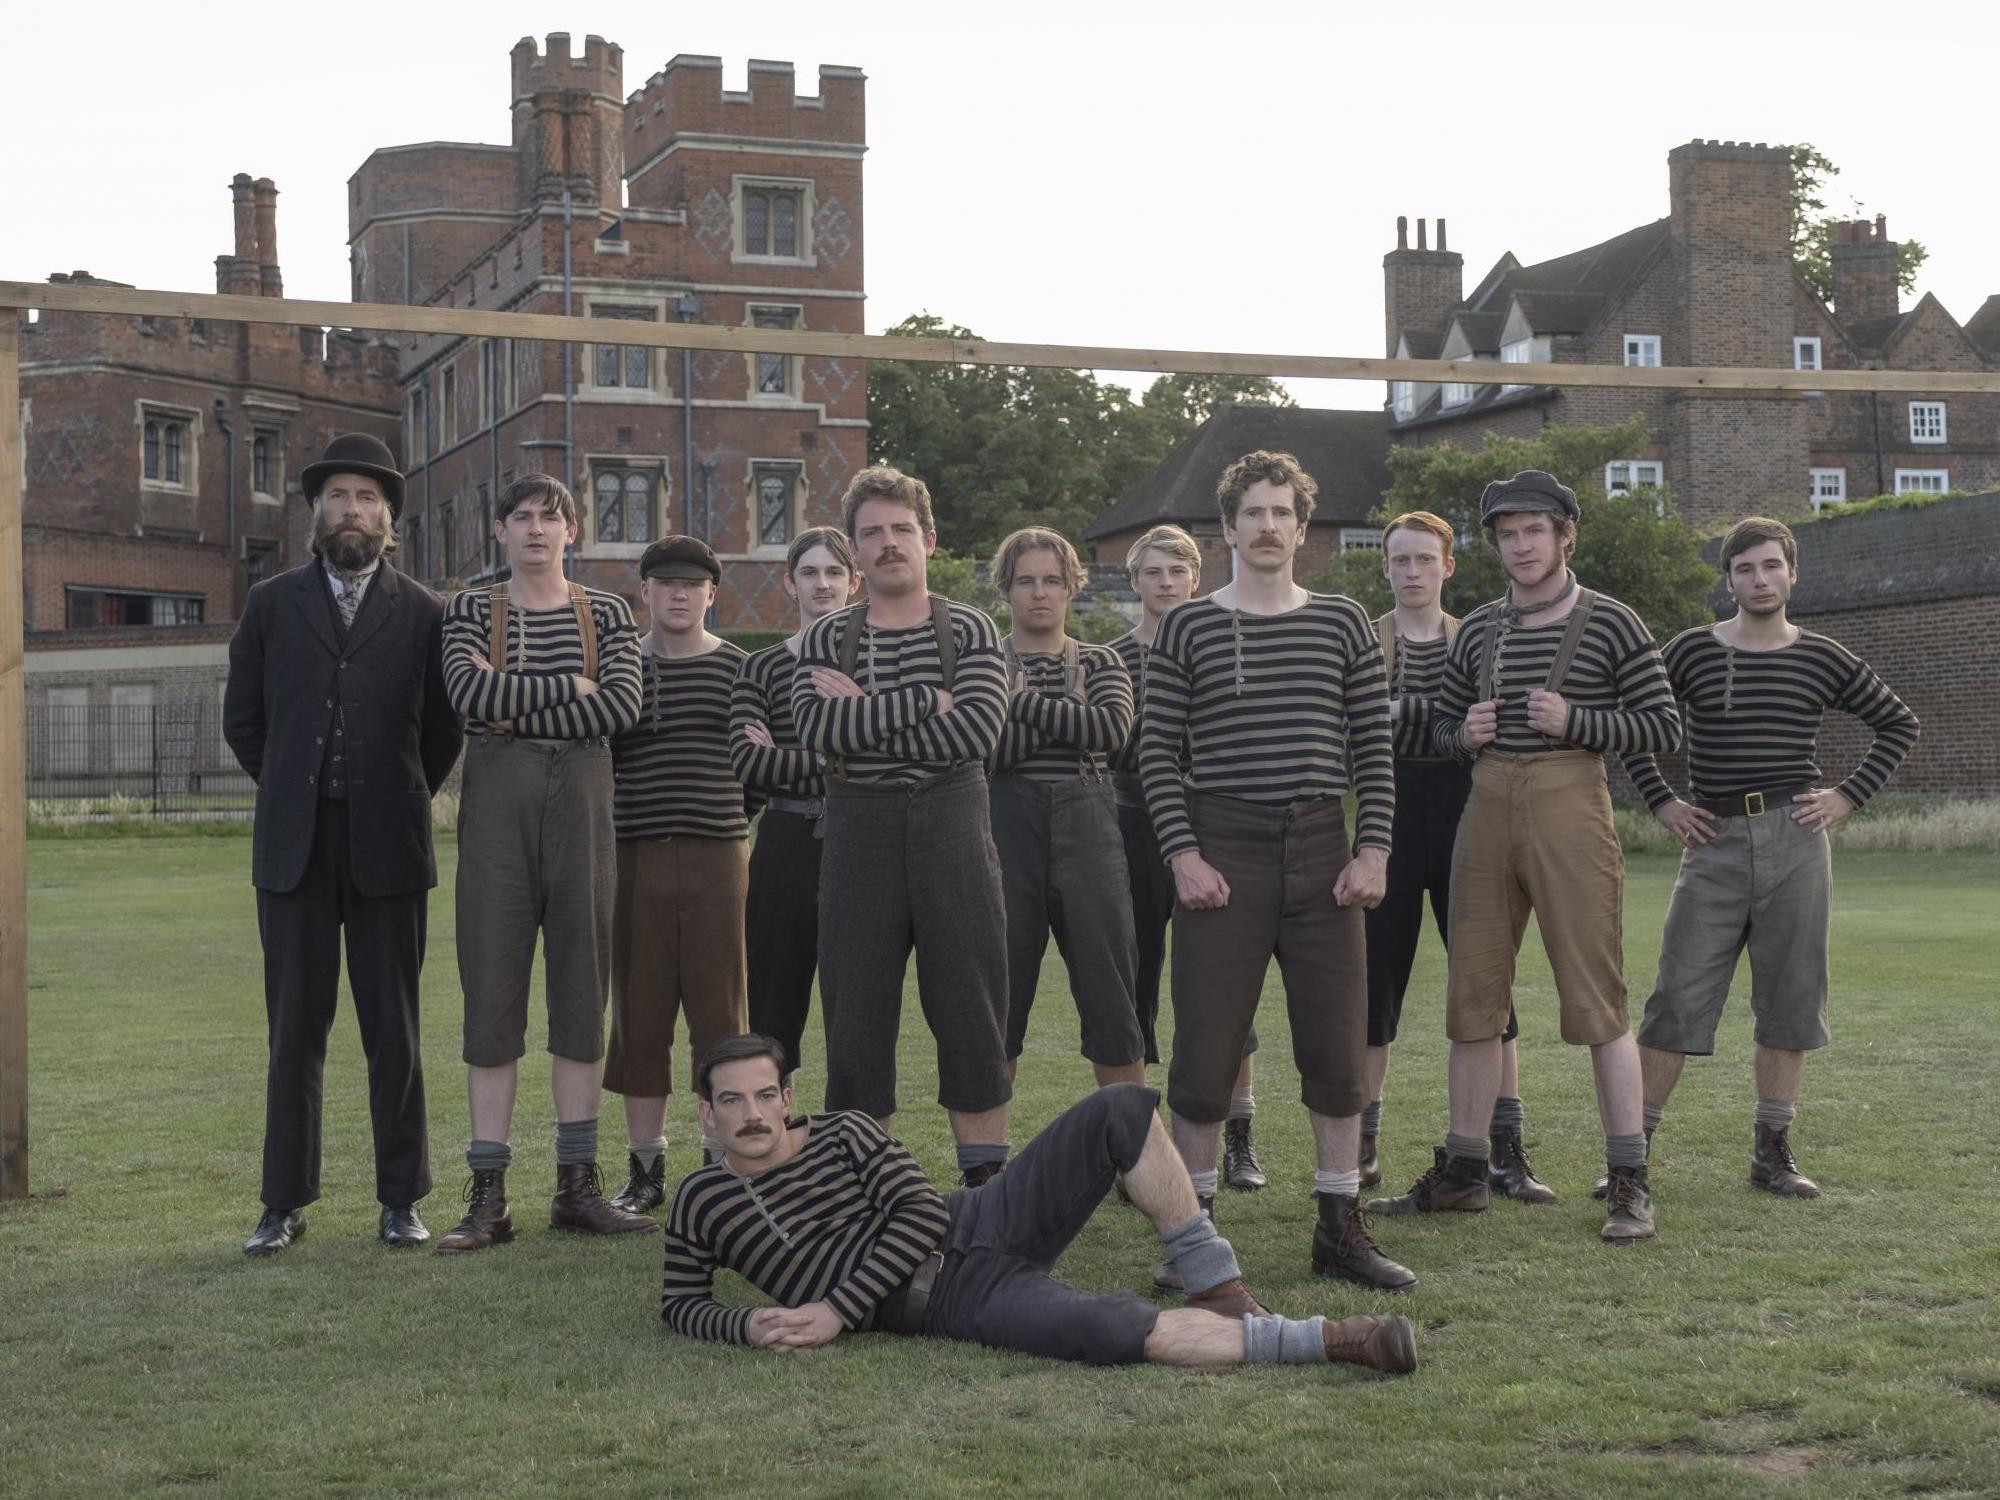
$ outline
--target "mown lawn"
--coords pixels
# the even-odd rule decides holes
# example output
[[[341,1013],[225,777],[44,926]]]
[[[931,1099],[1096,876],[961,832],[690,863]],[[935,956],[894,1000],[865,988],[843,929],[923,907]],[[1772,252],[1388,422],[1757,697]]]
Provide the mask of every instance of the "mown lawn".
[[[1554,1040],[1553,997],[1538,952],[1523,958],[1523,1073],[1533,1160],[1564,1202],[1383,1228],[1384,1246],[1425,1278],[1411,1299],[1425,1366],[1413,1379],[1380,1382],[1347,1370],[1089,1371],[961,1346],[864,1337],[795,1357],[690,1345],[658,1325],[656,1241],[583,1242],[539,1227],[552,1176],[546,1068],[531,1050],[516,1129],[515,1245],[467,1259],[389,1252],[374,1241],[362,1059],[344,1006],[328,1071],[326,1197],[289,1255],[251,1263],[237,1249],[256,1218],[264,1027],[246,839],[38,840],[31,845],[33,1202],[0,1208],[0,1492],[33,1496],[296,1493],[342,1495],[1071,1495],[1833,1496],[2000,1493],[2000,1140],[1995,1128],[2000,858],[1845,854],[1837,867],[1835,1047],[1811,1066],[1796,1144],[1825,1198],[1780,1204],[1745,1185],[1751,1090],[1748,1024],[1738,997],[1719,1058],[1692,1065],[1654,1153],[1661,1240],[1626,1252],[1596,1242],[1598,1139],[1585,1059]],[[1274,1186],[1218,1207],[1263,1300],[1291,1313],[1366,1311],[1382,1303],[1308,1274],[1310,1139],[1289,1075],[1282,1005],[1266,1007],[1259,1133]],[[439,1232],[456,1218],[465,1126],[449,884],[435,895],[426,1000],[433,1148],[440,1186],[424,1209]],[[1419,1171],[1444,1121],[1438,1007],[1414,1000],[1391,1085],[1385,1148],[1392,1189]],[[1015,1110],[1018,1143],[1089,1085],[1053,963]],[[1081,1285],[1145,1290],[1157,1247],[1141,1219],[1111,1202],[1063,1265]],[[934,1070],[912,995],[905,1034],[903,1135],[934,1172],[948,1169],[948,1135],[926,1092]],[[1673,865],[1643,858],[1633,864],[1626,921],[1629,979],[1644,998]],[[672,1171],[692,1163],[692,1103],[675,1099]],[[1414,994],[1440,993],[1442,958],[1427,944]],[[606,1147],[623,1141],[617,1101],[606,1101]],[[805,1071],[799,1095],[815,1107],[821,1079]]]

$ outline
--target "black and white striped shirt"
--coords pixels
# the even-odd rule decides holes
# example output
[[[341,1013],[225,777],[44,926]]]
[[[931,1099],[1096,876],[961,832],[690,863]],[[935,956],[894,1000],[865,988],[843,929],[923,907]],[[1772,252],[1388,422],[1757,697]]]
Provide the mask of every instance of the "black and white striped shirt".
[[[1352,786],[1358,796],[1354,848],[1391,846],[1395,784],[1384,662],[1371,620],[1351,598],[1312,593],[1303,606],[1278,615],[1257,615],[1229,609],[1207,598],[1177,604],[1163,619],[1147,664],[1146,707],[1141,729],[1140,764],[1146,795],[1164,859],[1198,847],[1188,813],[1188,787],[1267,805],[1340,797]],[[1180,770],[1184,739],[1188,760],[1185,778]]]
[[[473,662],[490,649],[490,593],[481,588],[461,590],[447,602],[443,626],[443,664],[448,700],[468,721],[468,734],[485,734],[487,722],[507,722],[516,736],[549,739],[586,739],[617,734],[636,722],[640,697],[639,638],[626,601],[618,595],[589,590],[588,601],[597,632],[597,692],[579,697],[574,680],[584,669],[583,647],[573,605],[567,601],[552,610],[527,610],[512,600],[505,671],[484,671]]]
[[[1397,760],[1436,760],[1442,758],[1430,742],[1430,724],[1433,704],[1442,690],[1449,645],[1442,636],[1432,640],[1417,641],[1399,636],[1395,642],[1395,661],[1388,690],[1391,700],[1400,704],[1394,727],[1394,747]]]
[[[1007,712],[1008,694],[997,632],[990,618],[975,608],[954,602],[949,607],[957,653],[951,711],[939,713],[940,691],[945,685],[935,632],[929,619],[912,627],[888,628],[866,624],[866,602],[850,607],[861,612],[862,641],[854,678],[865,691],[862,697],[821,698],[813,687],[810,673],[820,667],[839,669],[839,647],[849,610],[841,610],[815,623],[803,636],[790,704],[801,744],[819,755],[844,758],[848,780],[911,786],[963,763],[983,765],[997,742]]]
[[[818,758],[800,744],[791,711],[791,694],[797,659],[788,641],[779,643],[751,655],[734,684],[729,723],[729,751],[734,772],[744,788],[763,793],[800,798],[821,797],[824,787]],[[745,732],[752,723],[764,726],[775,743],[769,749],[752,743]]]
[[[1118,653],[1105,646],[1085,643],[1077,650],[1080,699],[1065,689],[1063,653],[1026,653],[1018,656],[1024,687],[1011,695],[1007,720],[989,764],[993,772],[1010,771],[1032,780],[1057,783],[1074,779],[1086,769],[1088,756],[1104,764],[1129,742],[1135,717],[1132,681]]]
[[[708,653],[686,658],[668,658],[641,648],[641,712],[634,726],[614,738],[614,827],[620,840],[683,835],[735,840],[748,836],[745,791],[730,762],[729,733],[731,694],[746,653],[724,640]]]
[[[1501,698],[1497,735],[1488,748],[1506,753],[1537,753],[1577,749],[1608,755],[1671,751],[1681,742],[1681,724],[1658,648],[1645,624],[1626,605],[1599,595],[1559,692],[1569,707],[1563,736],[1549,741],[1527,723],[1527,692],[1544,686],[1568,625],[1568,616],[1544,625],[1510,629],[1503,638],[1496,667],[1496,697]],[[1466,617],[1449,653],[1442,693],[1432,706],[1432,743],[1438,753],[1466,757],[1459,740],[1466,712],[1484,694],[1479,681],[1487,635],[1497,625],[1498,604],[1489,602]]]
[[[1663,653],[1667,673],[1685,713],[1692,795],[1717,799],[1747,792],[1818,784],[1817,742],[1826,709],[1837,708],[1862,720],[1875,731],[1869,750],[1837,789],[1858,809],[1880,790],[1916,743],[1919,727],[1916,716],[1865,663],[1836,641],[1805,629],[1790,646],[1765,652],[1733,649],[1705,625],[1685,631],[1670,641]],[[1675,796],[1651,754],[1627,757],[1626,768],[1651,809],[1657,811]]]
[[[730,1269],[786,1308],[824,1300],[850,1331],[869,1328],[878,1305],[939,1247],[951,1225],[947,1205],[906,1150],[863,1112],[838,1112],[807,1117],[808,1136],[797,1154],[784,1164],[753,1176],[741,1176],[722,1165],[701,1167],[680,1180],[666,1222],[661,1316],[668,1326],[685,1337],[746,1344],[752,1308],[723,1306],[712,1295],[715,1271]]]

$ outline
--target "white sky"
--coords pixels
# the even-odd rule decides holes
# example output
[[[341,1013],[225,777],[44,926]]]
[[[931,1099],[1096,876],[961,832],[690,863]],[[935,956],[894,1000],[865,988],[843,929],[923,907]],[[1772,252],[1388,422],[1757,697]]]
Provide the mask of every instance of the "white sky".
[[[523,34],[599,32],[623,47],[628,93],[676,52],[719,54],[736,89],[750,57],[793,60],[806,93],[821,61],[868,71],[866,242],[869,331],[925,309],[997,340],[1341,355],[1382,353],[1381,256],[1394,245],[1394,217],[1446,217],[1470,287],[1503,250],[1534,262],[1665,215],[1668,148],[1693,137],[1815,144],[1840,166],[1829,207],[1887,212],[1892,235],[1921,239],[1932,252],[1920,283],[1962,321],[2000,284],[2000,196],[1990,172],[2000,8],[1686,3],[1629,10],[1554,1],[1531,6],[1122,3],[1022,1],[982,8],[763,0],[725,5],[409,4],[159,6],[118,1],[86,9],[40,5],[11,23],[0,279],[36,280],[72,268],[152,288],[213,290],[213,258],[231,248],[229,177],[240,170],[278,182],[280,255],[288,294],[347,299],[345,181],[374,147],[434,139],[507,141],[510,46]],[[1308,405],[1377,406],[1379,383],[1293,382]]]

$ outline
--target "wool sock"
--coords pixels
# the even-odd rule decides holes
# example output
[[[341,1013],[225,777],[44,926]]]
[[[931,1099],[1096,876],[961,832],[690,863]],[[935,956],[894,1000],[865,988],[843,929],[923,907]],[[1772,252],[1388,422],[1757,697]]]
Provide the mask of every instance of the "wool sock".
[[[1643,1105],[1643,1123],[1646,1130],[1650,1132],[1657,1129],[1663,1120],[1664,1110],[1664,1105],[1654,1105],[1650,1103]]]
[[[642,1169],[649,1172],[655,1167],[667,1148],[666,1138],[663,1134],[656,1139],[644,1142],[636,1141],[628,1141],[628,1147],[630,1152],[638,1161]]]
[[[961,1143],[956,1146],[956,1161],[961,1172],[980,1166],[991,1164],[1004,1164],[1008,1156],[1008,1145],[1005,1141],[998,1143]]]
[[[1247,1084],[1236,1087],[1232,1090],[1228,1119],[1233,1120],[1248,1120],[1254,1116],[1256,1107],[1252,1085]]]
[[[1795,1119],[1797,1107],[1795,1101],[1759,1098],[1754,1117],[1757,1124],[1773,1130],[1788,1129]]]
[[[1351,1198],[1359,1195],[1360,1175],[1359,1169],[1342,1172],[1320,1169],[1315,1172],[1314,1195]]]
[[[1383,1102],[1378,1098],[1366,1105],[1362,1114],[1361,1131],[1365,1136],[1379,1136]]]
[[[1488,1160],[1489,1142],[1486,1138],[1462,1136],[1448,1133],[1444,1142],[1448,1155],[1452,1157],[1460,1157],[1484,1163]]]
[[[481,1171],[505,1170],[511,1165],[511,1148],[508,1142],[474,1139],[470,1143],[466,1156],[469,1169],[476,1172]]]
[[[1645,1166],[1647,1159],[1647,1142],[1643,1133],[1627,1135],[1607,1135],[1606,1140],[1606,1163],[1611,1168],[1636,1168]]]
[[[1247,1313],[1243,1318],[1245,1338],[1245,1362],[1252,1364],[1312,1364],[1328,1362],[1323,1333],[1324,1318],[1319,1316],[1304,1320],[1291,1320],[1278,1315],[1259,1316]]]
[[[598,1121],[594,1118],[575,1121],[558,1121],[556,1128],[556,1161],[559,1166],[590,1164],[596,1162],[598,1149]]]
[[[1525,1114],[1523,1102],[1519,1097],[1501,1096],[1496,1099],[1490,1123],[1490,1132],[1495,1135],[1506,1134],[1520,1135],[1524,1129]]]
[[[1170,1262],[1180,1274],[1185,1292],[1190,1295],[1201,1293],[1230,1280],[1239,1279],[1242,1273],[1229,1241],[1217,1232],[1212,1222],[1205,1214],[1197,1213],[1192,1219],[1158,1234]]]
[[[1216,1195],[1219,1179],[1219,1172],[1216,1168],[1204,1171],[1191,1173],[1190,1178],[1198,1197],[1212,1200]]]

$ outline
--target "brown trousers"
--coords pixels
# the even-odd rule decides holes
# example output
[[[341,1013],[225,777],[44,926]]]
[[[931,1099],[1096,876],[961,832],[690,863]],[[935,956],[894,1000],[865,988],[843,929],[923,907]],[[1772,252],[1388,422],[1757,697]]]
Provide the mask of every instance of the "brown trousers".
[[[676,1018],[685,1009],[689,1035],[690,1079],[712,1046],[747,1029],[747,968],[744,932],[749,860],[748,840],[673,835],[618,841],[612,972],[612,1026],[604,1076],[605,1090],[633,1097],[664,1097],[672,1092],[672,1053]]]

